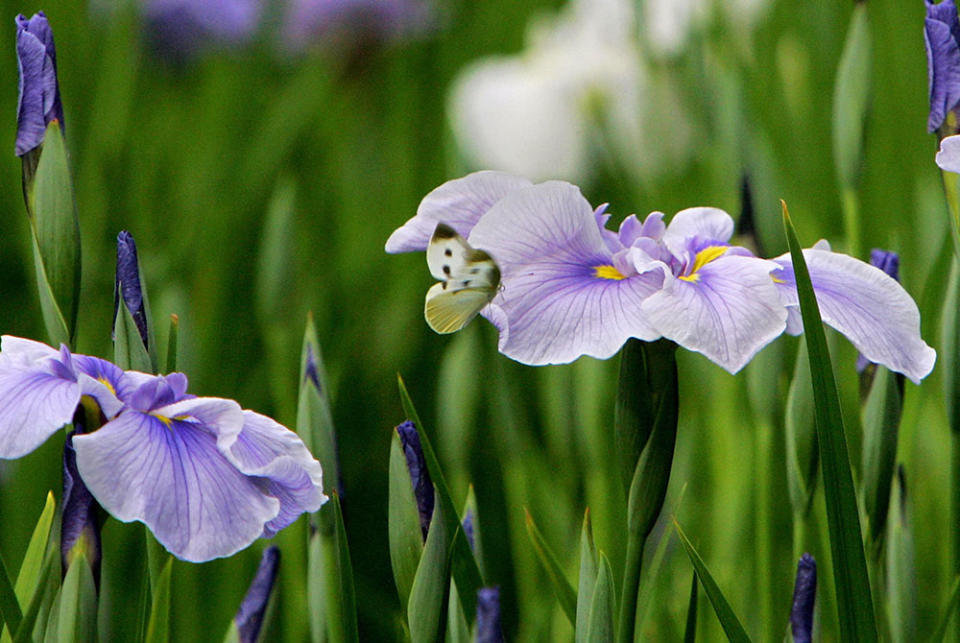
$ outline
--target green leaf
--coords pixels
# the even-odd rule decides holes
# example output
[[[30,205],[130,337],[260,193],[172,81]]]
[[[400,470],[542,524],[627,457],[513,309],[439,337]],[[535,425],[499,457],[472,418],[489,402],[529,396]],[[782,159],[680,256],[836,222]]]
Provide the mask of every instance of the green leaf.
[[[589,508],[585,512],[581,531],[580,546],[580,564],[576,602],[576,643],[585,643],[588,639],[590,611],[594,589],[597,579],[598,571],[597,554],[594,543]]]
[[[34,640],[34,630],[42,613],[49,612],[50,604],[53,600],[54,592],[53,588],[59,579],[59,565],[55,564],[59,558],[59,552],[54,548],[49,548],[46,553],[40,574],[38,584],[24,613],[20,626],[13,639],[13,643],[25,643]],[[10,639],[5,632],[4,637],[5,641]],[[42,632],[38,632],[37,636],[42,636]]]
[[[226,643],[240,643],[239,635],[239,631],[235,620],[231,619],[230,623],[224,637],[223,642]]]
[[[692,575],[690,594],[689,598],[685,631],[684,638],[684,643],[695,643],[696,639],[697,619],[698,583],[696,571]]]
[[[393,573],[402,608],[406,608],[409,595],[423,548],[423,541],[417,505],[409,472],[398,435],[395,430],[391,441],[389,473],[388,506],[388,535]]]
[[[737,643],[749,642],[750,639],[742,625],[704,563],[676,520],[674,520],[675,529],[700,581],[724,631],[729,641]]]
[[[627,551],[621,596],[619,626],[618,632],[621,643],[629,643],[635,639],[636,613],[643,554],[646,539],[652,530],[662,510],[670,477],[676,440],[679,405],[679,388],[675,352],[677,345],[664,339],[657,342],[642,344],[646,362],[645,380],[649,391],[636,393],[651,395],[651,403],[656,409],[650,435],[635,466],[627,502]]]
[[[819,459],[814,412],[812,385],[805,338],[801,337],[798,344],[795,366],[787,397],[785,419],[786,465],[788,488],[791,503],[796,516],[806,515],[812,502],[816,483]]]
[[[470,626],[460,606],[458,591],[455,582],[449,584],[449,594],[447,602],[447,625],[444,638],[445,643],[471,643],[473,638]]]
[[[950,623],[954,616],[954,614],[960,607],[960,576],[957,576],[954,581],[950,596],[942,612],[942,616],[934,635],[930,639],[930,643],[936,643],[944,641],[946,637]]]
[[[297,418],[297,433],[321,464],[325,479],[329,482],[334,487],[339,479],[339,466],[337,460],[336,437],[328,395],[328,387],[322,354],[318,340],[312,314],[307,319],[302,346],[300,364],[300,372]],[[316,382],[307,374],[308,355],[312,355],[316,378]]]
[[[890,500],[891,486],[896,463],[898,432],[901,417],[903,376],[895,374],[881,366],[876,366],[872,384],[863,409],[863,432],[861,478],[861,489],[871,540],[876,543],[884,532]]]
[[[876,641],[877,633],[862,538],[855,490],[850,465],[839,398],[818,306],[801,248],[787,210],[786,204],[782,202],[784,224],[794,269],[808,351],[815,404],[815,413],[833,565],[833,573],[842,641]]]
[[[170,556],[162,544],[159,543],[148,527],[144,526],[145,548],[147,556],[147,560],[148,574],[150,582],[150,592],[153,597],[159,591],[158,586],[164,565],[169,563]]]
[[[910,517],[911,512],[904,473],[901,466],[900,473],[892,487],[890,498],[891,511],[888,520],[886,540],[887,544],[886,565],[887,613],[890,630],[890,639],[896,643],[906,643],[918,640],[918,609],[916,558],[916,551]]]
[[[179,319],[177,314],[170,314],[170,323],[168,337],[168,344],[166,354],[165,372],[168,373],[176,371],[177,365],[177,352],[179,329]]]
[[[12,632],[16,632],[20,624],[22,617],[21,609],[13,585],[10,580],[5,563],[1,555],[0,557],[0,616],[8,628]]]
[[[48,279],[35,236],[32,235],[34,263],[38,286],[38,292],[42,315],[51,345],[56,346],[62,344],[71,345],[71,332],[57,302],[56,297]]]
[[[336,595],[329,608],[336,612],[338,618],[330,618],[329,622],[337,627],[330,630],[330,640],[336,643],[349,643],[357,641],[359,637],[357,623],[355,591],[352,566],[345,527],[338,494],[332,492],[330,501],[334,511],[333,516],[335,525],[337,564],[339,583]]]
[[[407,391],[402,379],[398,374],[398,385],[402,405],[407,418],[415,424],[430,476],[436,489],[437,502],[443,506],[442,514],[447,524],[445,531],[448,537],[452,537],[452,549],[451,570],[458,587],[458,593],[464,614],[472,625],[476,612],[476,593],[483,585],[481,574],[473,554],[459,524],[454,503],[444,476],[425,428],[420,420]]]
[[[863,155],[863,134],[870,95],[871,65],[871,42],[866,3],[856,3],[839,64],[834,92],[833,113],[833,140],[835,161],[841,185],[845,187],[853,186],[857,180]]]
[[[147,348],[144,344],[132,315],[127,307],[121,300],[120,304],[117,308],[117,313],[114,328],[114,362],[123,369],[130,370],[135,370],[148,373],[156,372],[156,367]]]
[[[445,606],[449,582],[448,552],[449,540],[443,505],[438,502],[435,506],[427,538],[412,586],[407,607],[407,620],[412,643],[432,643],[438,639],[443,631]]]
[[[604,643],[614,640],[615,600],[615,593],[613,576],[608,559],[604,553],[600,551],[599,556],[600,563],[591,601],[586,640],[591,643]]]
[[[43,510],[32,534],[18,574],[15,586],[15,592],[20,604],[27,605],[40,587],[40,582],[44,577],[44,562],[55,512],[56,502],[52,492],[48,492]]]
[[[169,639],[169,628],[171,593],[172,557],[168,557],[163,567],[153,591],[153,598],[149,623],[147,629],[145,643],[166,643]]]
[[[97,640],[97,594],[92,571],[83,551],[78,551],[68,569],[61,588],[57,621],[57,638],[62,643],[93,642]]]
[[[37,251],[55,308],[59,310],[68,330],[68,337],[72,339],[76,324],[80,283],[80,236],[65,141],[58,123],[54,121],[48,125],[38,165],[29,194],[28,208],[32,215],[32,221]],[[50,331],[50,324],[45,309],[44,317]],[[41,300],[45,289],[41,286]]]
[[[256,311],[261,321],[265,322],[276,316],[278,311],[289,310],[292,296],[297,290],[289,288],[293,278],[292,269],[295,264],[289,260],[295,243],[296,228],[293,224],[296,196],[296,183],[292,176],[282,176],[277,182],[267,207],[260,236],[260,245],[256,263],[254,288]]]
[[[550,580],[557,598],[563,611],[572,625],[576,626],[577,612],[577,597],[555,556],[536,525],[529,511],[525,508],[526,526],[529,537],[536,553]]]

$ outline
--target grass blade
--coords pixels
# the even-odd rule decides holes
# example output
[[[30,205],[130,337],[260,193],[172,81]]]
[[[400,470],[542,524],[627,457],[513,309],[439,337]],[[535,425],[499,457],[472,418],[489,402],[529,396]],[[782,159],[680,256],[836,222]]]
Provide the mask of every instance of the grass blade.
[[[552,551],[540,532],[528,510],[525,510],[527,531],[539,559],[550,579],[561,607],[572,625],[576,628],[577,612],[577,597]]]
[[[815,416],[823,478],[841,637],[842,641],[868,642],[877,640],[876,624],[862,539],[856,495],[850,464],[837,386],[835,381],[825,335],[812,284],[798,239],[785,205],[782,201],[784,225],[794,269],[810,365],[815,405]]]
[[[694,568],[696,575],[703,587],[708,598],[729,641],[737,643],[748,643],[750,639],[745,630],[701,558],[677,522],[674,520],[674,526],[683,546],[687,553]]]

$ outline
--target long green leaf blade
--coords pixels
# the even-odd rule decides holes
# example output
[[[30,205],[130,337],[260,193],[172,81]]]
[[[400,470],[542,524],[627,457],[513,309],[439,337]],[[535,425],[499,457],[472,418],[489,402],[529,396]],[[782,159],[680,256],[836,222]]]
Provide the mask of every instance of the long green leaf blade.
[[[526,514],[526,525],[529,536],[539,560],[548,574],[561,607],[572,625],[576,628],[577,612],[577,596],[565,575],[555,556],[536,525],[531,515],[527,509]]]
[[[10,580],[7,569],[2,557],[0,555],[0,615],[11,632],[16,632],[20,625],[22,614],[13,585]]]
[[[169,639],[169,624],[171,592],[172,557],[168,557],[164,565],[154,588],[151,612],[145,643],[166,643]]]
[[[678,523],[674,521],[676,531],[712,606],[729,641],[737,643],[747,643],[751,640],[700,556]]]
[[[839,396],[816,298],[797,235],[790,219],[786,204],[782,202],[784,225],[794,269],[806,340],[814,394],[816,423],[823,478],[841,637],[843,641],[868,642],[878,640],[866,562],[865,558],[855,490],[848,453]]]

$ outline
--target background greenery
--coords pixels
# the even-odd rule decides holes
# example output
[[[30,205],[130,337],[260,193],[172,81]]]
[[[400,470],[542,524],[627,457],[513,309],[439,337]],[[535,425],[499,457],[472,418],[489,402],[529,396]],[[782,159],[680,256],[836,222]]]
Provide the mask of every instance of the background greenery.
[[[122,8],[108,19],[81,2],[0,2],[1,40],[0,142],[8,141],[9,153],[0,157],[0,332],[43,340],[15,142],[17,75],[14,15],[45,9],[55,33],[67,136],[72,156],[83,244],[83,277],[77,350],[109,357],[115,236],[125,228],[137,239],[161,347],[170,313],[180,315],[180,365],[197,394],[229,397],[294,426],[300,344],[308,310],[313,312],[330,380],[342,473],[343,507],[354,567],[362,641],[400,638],[403,620],[390,573],[386,518],[387,465],[391,428],[403,419],[394,379],[401,372],[435,441],[458,503],[475,485],[488,579],[501,586],[507,636],[539,641],[572,637],[524,532],[523,507],[529,510],[575,581],[580,520],[590,505],[599,544],[619,574],[622,493],[615,471],[611,430],[617,359],[535,369],[497,355],[495,332],[482,320],[452,338],[434,335],[422,320],[422,297],[431,282],[422,254],[386,256],[382,245],[431,188],[467,172],[445,122],[446,89],[460,67],[479,56],[520,51],[528,16],[556,2],[447,2],[439,29],[411,42],[286,58],[276,55],[277,30],[268,19],[255,45],[170,66],[145,49],[136,12]],[[692,162],[637,182],[608,171],[581,189],[592,203],[610,202],[615,222],[627,214],[714,204],[738,216],[743,173],[751,177],[757,228],[766,255],[785,252],[777,199],[786,199],[805,246],[824,236],[843,250],[841,204],[830,141],[834,82],[852,3],[773,3],[750,35],[717,21],[693,38],[680,57],[650,61],[655,74],[676,87],[693,131]],[[797,340],[784,337],[735,378],[695,354],[680,352],[681,427],[665,518],[675,512],[751,634],[761,641],[779,638],[785,629],[797,555],[806,548],[821,562],[820,624],[825,640],[836,636],[826,539],[795,545],[786,482],[782,412]],[[866,131],[861,191],[862,258],[876,245],[900,252],[902,282],[921,304],[925,340],[935,345],[945,276],[946,219],[932,136],[926,133],[927,83],[923,42],[923,2],[871,0],[872,100]],[[948,497],[949,440],[939,369],[919,387],[908,383],[899,450],[906,475],[915,550],[917,635],[931,634],[949,589]],[[207,640],[225,629],[255,569],[261,543],[231,559],[174,568],[172,637],[178,641]],[[0,552],[16,566],[49,488],[59,495],[61,435],[25,459],[0,463]],[[142,561],[142,529],[107,520],[100,636],[107,641],[133,638]],[[675,640],[683,631],[692,568],[673,537],[646,569],[647,636]],[[306,637],[304,522],[279,535],[283,589],[274,634],[294,642]],[[859,406],[854,350],[841,337],[834,352],[856,470]],[[703,641],[721,636],[715,617],[703,603],[699,615]]]

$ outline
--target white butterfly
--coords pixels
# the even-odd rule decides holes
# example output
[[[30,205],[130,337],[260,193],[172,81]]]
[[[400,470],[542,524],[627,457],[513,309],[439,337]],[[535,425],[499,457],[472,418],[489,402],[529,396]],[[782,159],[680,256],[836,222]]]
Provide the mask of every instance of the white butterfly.
[[[427,261],[431,274],[441,281],[430,288],[426,294],[424,314],[427,322],[434,331],[441,334],[451,333],[459,330],[472,320],[495,295],[500,283],[500,270],[488,253],[471,247],[454,229],[443,223],[438,223],[427,249]]]

